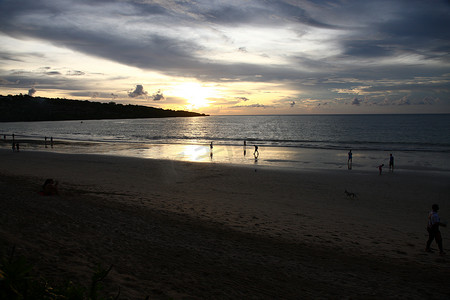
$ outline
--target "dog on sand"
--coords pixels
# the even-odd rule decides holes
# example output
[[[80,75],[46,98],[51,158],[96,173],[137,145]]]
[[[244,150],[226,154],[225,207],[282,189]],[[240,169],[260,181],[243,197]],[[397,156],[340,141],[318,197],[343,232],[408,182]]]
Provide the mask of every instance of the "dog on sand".
[[[357,195],[355,193],[351,192],[350,192],[345,189],[344,193],[345,193],[348,198],[354,199],[358,199]]]

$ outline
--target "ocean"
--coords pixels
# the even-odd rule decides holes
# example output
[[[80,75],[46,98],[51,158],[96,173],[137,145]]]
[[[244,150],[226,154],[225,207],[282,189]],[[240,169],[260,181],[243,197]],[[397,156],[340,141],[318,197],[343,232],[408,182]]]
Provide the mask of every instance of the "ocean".
[[[21,145],[21,151],[50,151],[68,153],[86,153],[115,155],[212,163],[222,163],[283,168],[334,169],[347,169],[347,152],[352,149],[353,157],[352,170],[375,170],[379,164],[388,165],[389,154],[394,154],[396,170],[433,171],[450,171],[450,114],[418,114],[416,115],[281,115],[259,116],[217,116],[186,118],[99,120],[40,122],[20,122],[0,123],[0,133],[3,138],[2,147],[11,147],[12,133]],[[259,155],[257,160],[254,155],[254,145],[258,146]],[[50,144],[50,136],[54,141],[54,148]],[[49,138],[46,146],[45,137]]]

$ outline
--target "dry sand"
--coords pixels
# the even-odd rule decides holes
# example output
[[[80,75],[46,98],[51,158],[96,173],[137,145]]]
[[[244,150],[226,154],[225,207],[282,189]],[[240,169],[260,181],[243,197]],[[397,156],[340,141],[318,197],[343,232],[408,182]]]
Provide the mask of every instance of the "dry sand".
[[[307,170],[289,171],[258,167],[239,167],[208,163],[192,163],[94,155],[74,155],[38,152],[13,152],[0,149],[0,187],[3,191],[0,203],[0,244],[4,251],[15,244],[17,253],[27,256],[36,265],[35,270],[47,278],[62,281],[69,277],[86,283],[98,264],[114,266],[106,282],[107,289],[113,296],[120,286],[121,299],[143,299],[148,295],[153,299],[380,299],[449,299],[450,254],[444,257],[424,252],[427,237],[425,229],[427,212],[435,201],[441,205],[441,219],[450,219],[450,177],[448,173],[431,173],[395,172],[378,176],[377,172]],[[46,177],[59,180],[60,196],[40,196],[38,192]],[[441,228],[445,247],[450,247],[450,228]],[[345,189],[356,194],[357,198],[346,197]]]

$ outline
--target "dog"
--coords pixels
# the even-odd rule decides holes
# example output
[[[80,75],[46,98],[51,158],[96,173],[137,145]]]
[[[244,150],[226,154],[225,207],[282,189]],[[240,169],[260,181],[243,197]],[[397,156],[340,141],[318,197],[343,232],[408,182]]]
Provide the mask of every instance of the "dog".
[[[345,189],[344,194],[345,192],[346,196],[352,199],[358,199],[357,195],[355,193],[351,192],[350,192]]]

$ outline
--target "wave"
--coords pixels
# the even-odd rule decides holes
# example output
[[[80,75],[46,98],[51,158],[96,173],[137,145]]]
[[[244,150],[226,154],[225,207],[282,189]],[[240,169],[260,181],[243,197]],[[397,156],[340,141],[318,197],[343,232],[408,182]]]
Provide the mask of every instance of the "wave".
[[[330,150],[347,150],[351,149],[357,151],[414,151],[431,152],[450,153],[450,143],[436,143],[393,141],[372,141],[350,140],[305,140],[283,139],[264,139],[252,138],[246,139],[209,137],[205,136],[196,138],[191,136],[172,136],[158,135],[154,136],[134,135],[128,137],[124,136],[104,136],[74,132],[69,135],[64,135],[53,137],[55,141],[57,140],[69,143],[106,143],[129,144],[182,144],[209,145],[212,141],[214,145],[229,146],[243,146],[245,141],[248,148],[256,145],[263,147],[281,147]],[[36,142],[44,142],[44,136],[34,135],[15,135],[16,139],[25,140],[31,143]]]

